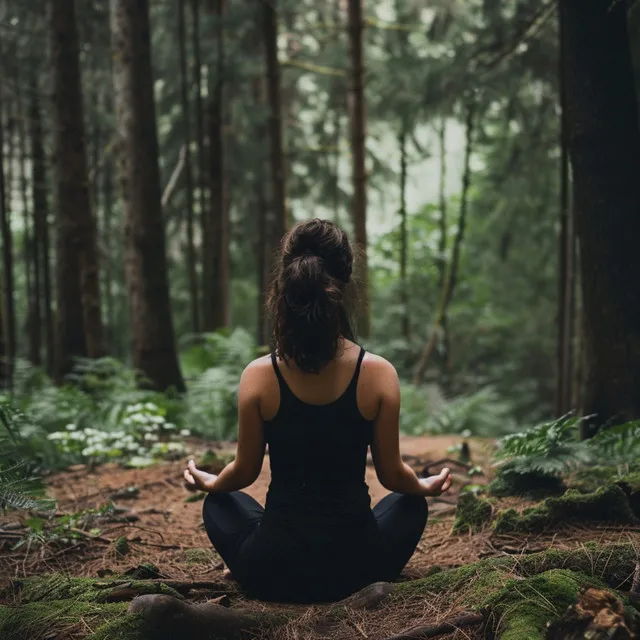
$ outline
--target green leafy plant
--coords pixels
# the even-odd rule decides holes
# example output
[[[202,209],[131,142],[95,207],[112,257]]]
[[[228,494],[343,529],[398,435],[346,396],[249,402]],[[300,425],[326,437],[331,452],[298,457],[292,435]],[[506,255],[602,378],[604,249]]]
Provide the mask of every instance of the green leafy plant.
[[[19,433],[20,427],[25,423],[25,417],[4,400],[0,405],[0,509],[5,510],[9,508],[24,510],[38,508],[47,508],[52,506],[52,501],[43,499],[42,494],[42,487],[32,473],[30,468],[26,461],[21,458],[21,441]]]

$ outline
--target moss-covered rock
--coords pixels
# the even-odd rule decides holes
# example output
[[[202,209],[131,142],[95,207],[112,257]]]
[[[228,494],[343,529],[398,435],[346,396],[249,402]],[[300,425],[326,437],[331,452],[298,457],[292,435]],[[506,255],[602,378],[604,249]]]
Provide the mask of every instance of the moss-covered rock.
[[[456,510],[456,516],[453,528],[454,533],[476,532],[481,529],[484,525],[490,521],[492,513],[492,506],[486,499],[480,498],[470,492],[461,494],[459,498]]]
[[[513,509],[506,510],[499,514],[494,525],[494,529],[497,533],[520,532],[539,532],[551,527],[573,520],[584,522],[595,522],[602,521],[626,524],[635,522],[636,518],[631,508],[628,497],[622,489],[615,485],[608,485],[588,494],[583,494],[577,491],[567,491],[563,496],[547,498],[539,505],[524,510],[521,514]]]
[[[42,640],[54,638],[59,639],[85,637],[89,640],[144,640],[140,616],[126,616],[127,604],[101,604],[73,599],[69,600],[50,600],[23,604],[17,607],[0,607],[0,639],[5,640]]]
[[[30,577],[16,584],[21,587],[21,600],[25,603],[68,600],[82,602],[107,603],[125,588],[129,594],[156,594],[160,593],[173,596],[181,599],[182,597],[178,592],[162,583],[142,580],[130,580],[126,579],[104,580],[89,578],[68,577],[57,574],[39,577]]]
[[[558,619],[563,615],[567,608],[578,601],[578,594],[584,586],[592,584],[594,579],[583,574],[565,569],[555,569],[526,579],[508,581],[502,589],[488,596],[480,607],[488,612],[488,624],[501,640],[543,640],[548,623]]]
[[[510,470],[506,469],[499,471],[495,479],[487,485],[487,489],[490,495],[501,497],[520,496],[535,499],[541,499],[550,496],[561,495],[565,490],[565,486],[561,478],[547,474],[530,472],[528,473],[516,473]]]
[[[612,466],[596,465],[577,470],[571,477],[568,482],[568,488],[579,491],[582,493],[591,493],[604,486],[614,484],[619,475],[617,468]]]

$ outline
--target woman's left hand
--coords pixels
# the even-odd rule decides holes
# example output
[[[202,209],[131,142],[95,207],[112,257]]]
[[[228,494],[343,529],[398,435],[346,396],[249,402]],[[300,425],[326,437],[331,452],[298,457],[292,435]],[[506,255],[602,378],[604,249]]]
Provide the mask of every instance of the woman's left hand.
[[[218,476],[203,471],[198,469],[193,460],[189,460],[187,467],[184,471],[183,475],[186,482],[190,487],[206,492],[212,491]]]

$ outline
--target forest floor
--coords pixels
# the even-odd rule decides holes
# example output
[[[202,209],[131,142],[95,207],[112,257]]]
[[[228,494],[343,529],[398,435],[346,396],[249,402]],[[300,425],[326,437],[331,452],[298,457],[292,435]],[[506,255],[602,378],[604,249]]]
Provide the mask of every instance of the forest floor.
[[[278,609],[278,605],[265,605],[245,600],[232,583],[223,579],[223,563],[211,547],[202,525],[200,496],[186,491],[181,476],[186,461],[178,460],[143,469],[124,469],[112,463],[92,469],[77,466],[47,478],[48,495],[57,499],[57,518],[62,518],[73,539],[65,544],[50,538],[28,541],[16,549],[15,544],[24,534],[25,518],[13,513],[0,516],[0,593],[5,593],[4,604],[17,604],[10,585],[27,577],[55,572],[70,576],[98,577],[106,580],[145,563],[151,563],[159,568],[161,578],[177,583],[204,583],[189,590],[189,601],[201,602],[227,591],[247,609]],[[470,480],[453,465],[454,483],[451,491],[438,499],[429,499],[430,512],[428,525],[415,553],[400,580],[415,579],[433,572],[435,568],[457,567],[490,557],[521,556],[553,548],[563,550],[582,548],[587,543],[631,543],[640,552],[640,527],[636,525],[591,524],[563,526],[547,533],[498,535],[489,526],[474,534],[453,534],[452,529],[460,487]],[[332,628],[330,637],[379,639],[389,637],[417,624],[438,624],[460,612],[461,607],[449,599],[424,599],[404,605],[399,604],[392,610],[360,612],[344,619],[340,628]],[[419,472],[431,463],[448,457],[447,449],[461,438],[441,437],[402,437],[401,446],[404,459]],[[490,474],[491,443],[471,440],[472,463],[483,468],[485,474],[472,479],[472,483],[485,484]],[[261,476],[247,491],[263,505],[269,482],[269,464],[267,455]],[[366,477],[373,505],[388,493],[377,481],[373,467],[368,464]],[[459,630],[437,637],[456,640],[485,637],[478,626]],[[212,445],[193,439],[188,443],[191,456],[198,458]],[[500,507],[523,507],[534,503],[518,498],[500,499]],[[86,510],[97,509],[110,503],[116,504],[115,513],[86,515]],[[293,638],[326,637],[316,631],[307,633],[293,630],[287,636]],[[218,454],[232,453],[233,445],[218,445]],[[445,463],[429,465],[429,473],[437,472]],[[87,637],[86,631],[66,636],[73,639]],[[323,608],[314,607],[315,616]]]

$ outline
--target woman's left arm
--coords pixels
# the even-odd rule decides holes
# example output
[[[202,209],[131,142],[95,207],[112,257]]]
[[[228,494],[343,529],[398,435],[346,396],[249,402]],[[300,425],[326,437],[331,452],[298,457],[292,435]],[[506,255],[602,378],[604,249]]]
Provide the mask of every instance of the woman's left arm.
[[[209,493],[227,493],[245,488],[252,484],[258,477],[262,468],[265,450],[263,423],[260,410],[260,393],[261,369],[252,362],[244,371],[241,377],[238,394],[238,440],[236,458],[222,470],[218,476],[212,475],[198,469],[193,460],[189,461],[188,467],[184,473],[185,480],[191,485]]]

